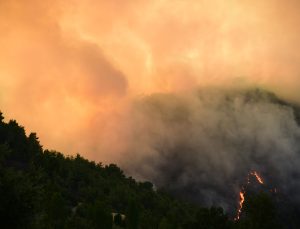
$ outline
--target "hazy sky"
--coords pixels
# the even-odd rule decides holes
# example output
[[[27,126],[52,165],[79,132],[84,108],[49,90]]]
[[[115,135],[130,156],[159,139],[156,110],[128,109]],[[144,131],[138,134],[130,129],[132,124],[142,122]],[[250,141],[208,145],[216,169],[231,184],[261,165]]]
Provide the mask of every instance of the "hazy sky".
[[[43,145],[47,148],[56,149],[71,154],[78,152],[92,159],[108,162],[117,160],[128,144],[123,138],[127,131],[131,117],[131,104],[138,99],[155,92],[181,92],[190,91],[194,88],[212,85],[227,87],[259,86],[271,90],[288,99],[300,102],[300,2],[296,0],[227,0],[155,0],[151,1],[145,0],[128,1],[120,0],[50,0],[0,0],[0,108],[8,119],[16,119],[29,131],[37,132]]]

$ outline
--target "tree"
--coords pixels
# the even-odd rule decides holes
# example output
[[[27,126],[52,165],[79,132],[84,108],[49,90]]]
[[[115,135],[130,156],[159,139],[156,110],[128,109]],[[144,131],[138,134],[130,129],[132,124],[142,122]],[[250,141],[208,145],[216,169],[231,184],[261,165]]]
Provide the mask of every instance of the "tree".
[[[127,215],[126,220],[126,224],[128,229],[138,229],[139,227],[139,209],[136,200],[132,199],[131,199],[129,203],[129,206]]]
[[[68,210],[66,204],[66,202],[62,195],[58,192],[54,192],[48,196],[45,203],[46,207],[46,220],[49,225],[54,228],[61,228],[63,227],[68,215]]]
[[[172,225],[167,218],[163,217],[159,224],[158,229],[173,229],[173,226]]]
[[[247,198],[246,199],[243,210],[244,217],[239,223],[244,226],[242,227],[240,228],[259,229],[277,229],[282,228],[278,221],[278,217],[276,208],[270,196],[266,193],[261,192],[261,193],[254,195],[252,195]]]
[[[90,206],[90,215],[92,223],[95,229],[96,228],[107,229],[111,229],[113,224],[112,219],[111,211],[109,209],[105,204],[99,201],[95,201],[97,202]]]
[[[126,224],[125,225],[125,220],[122,219],[122,215],[120,214],[116,214],[114,218],[114,224],[122,228],[125,228]]]
[[[34,221],[35,213],[35,203],[37,196],[36,190],[28,176],[22,172],[9,169],[1,168],[0,171],[0,228],[32,228],[32,222]]]

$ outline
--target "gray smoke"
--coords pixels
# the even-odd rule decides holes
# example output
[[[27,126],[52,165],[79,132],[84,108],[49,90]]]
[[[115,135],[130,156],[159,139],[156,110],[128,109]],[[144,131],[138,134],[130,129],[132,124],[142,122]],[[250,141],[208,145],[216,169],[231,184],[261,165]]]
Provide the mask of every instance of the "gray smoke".
[[[261,174],[269,186],[277,187],[281,192],[289,195],[297,201],[300,201],[300,197],[296,195],[300,188],[300,128],[296,118],[298,114],[296,108],[280,100],[273,94],[260,89],[240,90],[201,89],[196,91],[184,94],[157,94],[142,98],[135,103],[132,109],[131,131],[128,135],[129,146],[126,155],[127,159],[123,166],[128,173],[143,179],[151,180],[157,187],[164,187],[177,195],[207,206],[216,205],[224,207],[228,211],[234,210],[240,188],[243,184],[249,171],[256,170]]]

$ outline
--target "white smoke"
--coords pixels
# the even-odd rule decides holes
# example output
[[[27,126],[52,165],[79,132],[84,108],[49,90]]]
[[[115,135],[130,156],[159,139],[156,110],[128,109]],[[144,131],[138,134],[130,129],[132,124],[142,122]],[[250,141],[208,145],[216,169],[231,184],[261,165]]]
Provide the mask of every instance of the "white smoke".
[[[274,95],[259,89],[253,90],[231,90],[203,89],[187,94],[159,94],[146,97],[136,102],[133,108],[131,126],[128,141],[130,145],[127,150],[123,166],[128,172],[143,179],[151,180],[160,187],[165,187],[177,194],[206,205],[221,205],[226,209],[231,209],[244,178],[249,171],[256,170],[266,177],[266,181],[275,185],[283,192],[296,196],[293,190],[300,190],[300,183],[299,179],[300,171],[300,128],[296,121],[294,108],[280,100]]]

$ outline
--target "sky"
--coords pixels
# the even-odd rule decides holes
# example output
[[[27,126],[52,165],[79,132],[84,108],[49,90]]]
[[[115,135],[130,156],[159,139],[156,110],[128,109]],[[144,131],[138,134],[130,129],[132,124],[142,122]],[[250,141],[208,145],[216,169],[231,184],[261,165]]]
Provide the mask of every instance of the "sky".
[[[0,108],[7,119],[15,119],[24,126],[27,132],[37,132],[42,144],[46,148],[55,149],[73,155],[78,152],[90,159],[107,163],[122,161],[134,141],[140,140],[131,137],[138,133],[142,137],[145,126],[149,125],[148,117],[141,122],[139,128],[133,127],[136,116],[134,106],[146,97],[159,93],[172,94],[187,94],[199,88],[215,87],[225,89],[252,87],[260,87],[274,92],[281,97],[296,103],[300,103],[299,87],[300,83],[300,3],[296,0],[281,1],[277,0],[260,1],[256,0],[187,0],[155,0],[151,1],[95,0],[44,0],[0,0]]]

